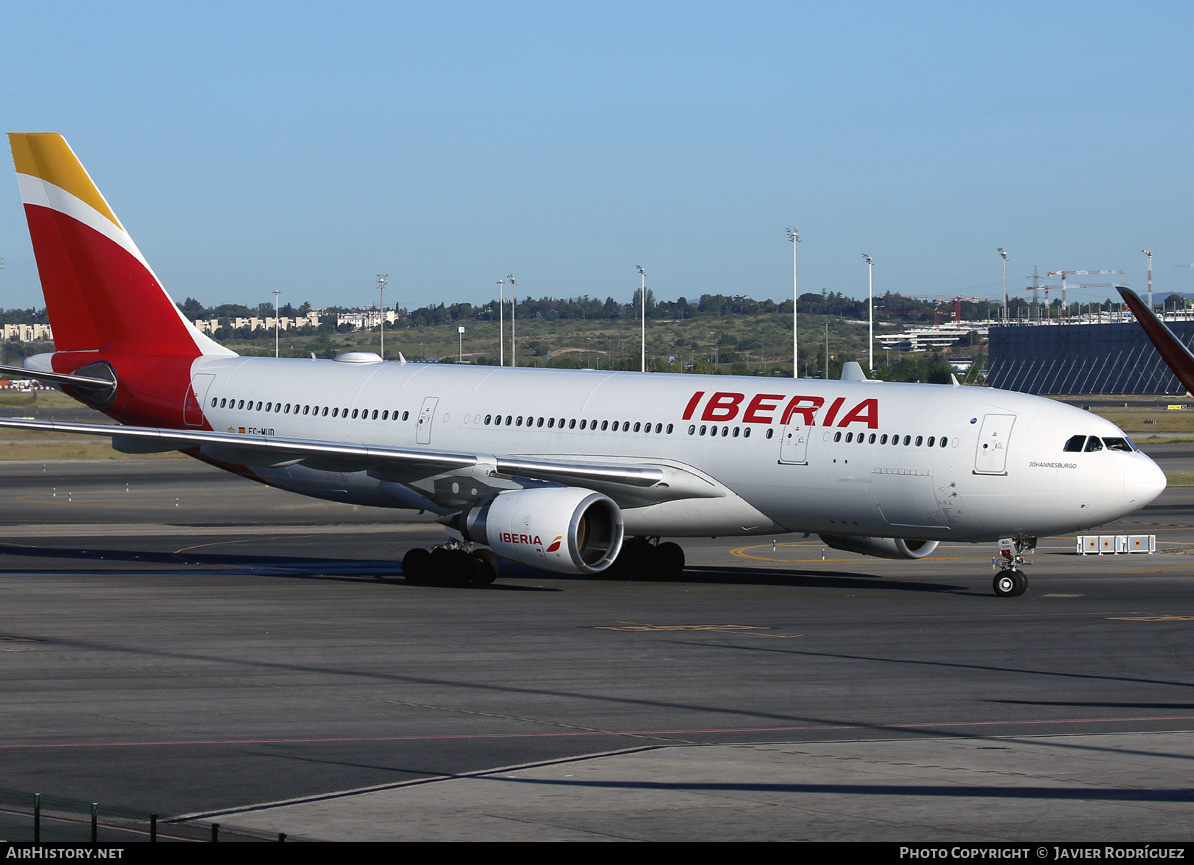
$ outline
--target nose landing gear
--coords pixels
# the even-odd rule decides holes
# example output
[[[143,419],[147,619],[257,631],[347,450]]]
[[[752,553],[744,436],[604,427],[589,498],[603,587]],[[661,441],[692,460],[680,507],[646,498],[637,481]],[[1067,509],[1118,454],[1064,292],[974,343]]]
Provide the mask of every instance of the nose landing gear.
[[[997,561],[998,572],[993,581],[993,590],[996,595],[1002,597],[1018,597],[1026,591],[1028,583],[1026,576],[1020,567],[1030,564],[1027,557],[1035,551],[1036,538],[1023,536],[1012,538],[1000,539],[1000,555]]]

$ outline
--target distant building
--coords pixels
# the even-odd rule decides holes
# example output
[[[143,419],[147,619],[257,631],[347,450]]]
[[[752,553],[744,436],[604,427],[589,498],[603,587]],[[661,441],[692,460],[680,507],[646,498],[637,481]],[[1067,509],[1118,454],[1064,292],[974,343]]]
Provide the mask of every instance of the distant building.
[[[1185,394],[1185,389],[1164,363],[1137,323],[1122,324],[1066,324],[1031,326],[992,326],[989,330],[988,384],[993,387],[1035,394]],[[1186,346],[1194,348],[1194,321],[1167,321],[1167,325]]]
[[[49,325],[43,324],[4,324],[3,329],[3,339],[6,341],[15,339],[24,342],[53,341],[52,331]]]

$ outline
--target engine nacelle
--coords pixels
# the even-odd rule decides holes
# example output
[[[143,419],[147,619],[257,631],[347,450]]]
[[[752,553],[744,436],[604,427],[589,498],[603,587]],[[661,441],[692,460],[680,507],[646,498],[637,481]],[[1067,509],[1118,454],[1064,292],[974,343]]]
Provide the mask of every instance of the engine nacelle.
[[[926,557],[938,547],[938,541],[932,541],[892,538],[844,535],[819,535],[820,539],[828,546],[835,549],[876,557],[895,559],[918,559]]]
[[[620,551],[623,539],[623,521],[619,507],[605,495],[585,489],[555,487],[501,492],[492,502],[481,507],[467,509],[454,524],[467,540],[487,545],[502,559],[560,573],[581,574],[599,573],[610,566]]]

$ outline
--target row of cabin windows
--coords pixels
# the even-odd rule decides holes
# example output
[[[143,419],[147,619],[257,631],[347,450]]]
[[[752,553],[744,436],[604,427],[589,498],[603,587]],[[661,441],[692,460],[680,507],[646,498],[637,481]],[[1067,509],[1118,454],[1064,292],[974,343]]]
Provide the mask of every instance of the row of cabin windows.
[[[751,428],[734,426],[735,427],[724,426],[719,428],[717,425],[707,425],[703,424],[698,427],[696,424],[689,426],[688,433],[690,436],[695,435],[716,437],[720,434],[723,437],[738,437],[749,438],[751,433]],[[773,429],[767,429],[767,438],[771,438],[773,434]]]
[[[924,446],[931,447],[938,446],[943,448],[948,445],[948,436],[930,437],[905,435],[901,439],[900,435],[877,434],[855,433],[836,431],[832,440],[839,442],[851,443],[852,442],[885,445],[890,444],[896,446],[902,445],[920,447]]]
[[[547,428],[591,430],[633,432],[639,432],[661,434],[672,434],[674,425],[660,423],[620,421],[576,419],[513,416],[509,415],[504,416],[500,415],[485,415],[484,425]]]
[[[257,411],[276,412],[286,414],[304,415],[351,419],[362,419],[404,421],[409,418],[409,411],[366,409],[351,409],[346,408],[265,402],[257,401],[255,407],[252,400],[241,400],[222,398],[213,398],[211,402],[212,407]]]
[[[1129,439],[1121,437],[1106,437],[1075,435],[1066,442],[1063,451],[1068,452],[1094,452],[1103,450],[1105,445],[1107,450],[1118,451],[1131,451],[1135,449]]]

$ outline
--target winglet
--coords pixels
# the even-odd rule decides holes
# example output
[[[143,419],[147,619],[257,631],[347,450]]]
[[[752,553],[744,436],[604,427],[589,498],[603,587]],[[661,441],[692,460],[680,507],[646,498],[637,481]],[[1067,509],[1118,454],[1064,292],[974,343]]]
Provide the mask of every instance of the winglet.
[[[1189,393],[1194,393],[1194,355],[1180,340],[1147,306],[1136,293],[1123,286],[1115,286],[1133,313],[1148,337],[1164,361]]]

